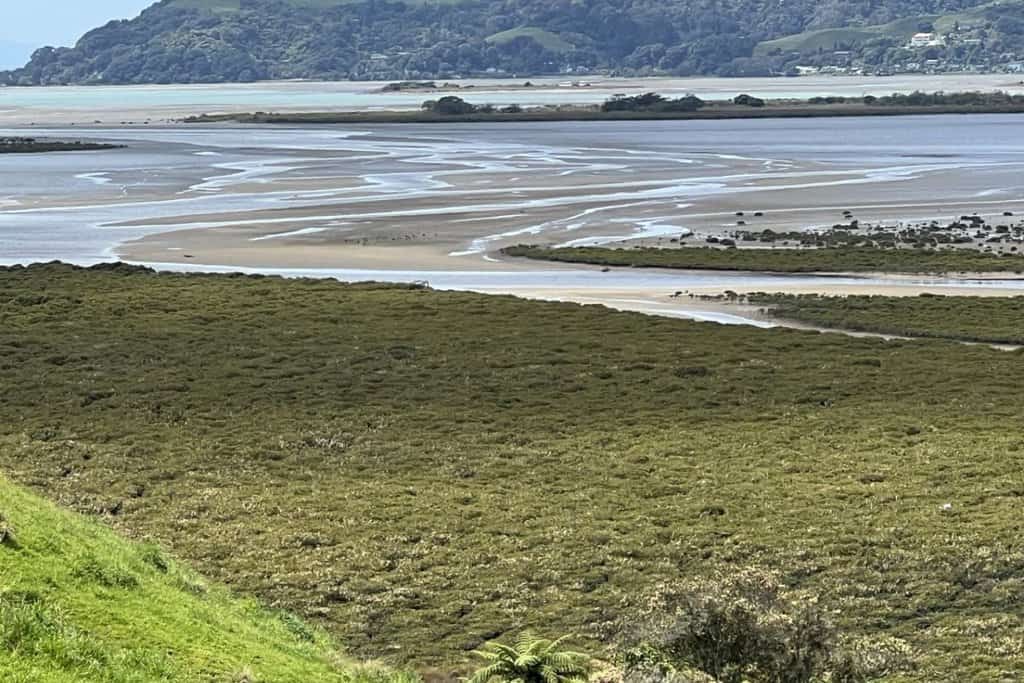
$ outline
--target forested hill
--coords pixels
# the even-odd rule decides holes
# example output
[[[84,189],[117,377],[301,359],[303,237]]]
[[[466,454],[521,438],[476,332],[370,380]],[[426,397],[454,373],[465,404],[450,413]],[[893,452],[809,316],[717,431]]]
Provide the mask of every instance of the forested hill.
[[[530,0],[162,0],[131,21],[114,21],[83,36],[73,48],[41,48],[24,68],[0,74],[0,84],[217,82],[296,78],[339,79],[415,79],[496,74],[520,76],[610,69],[625,74],[674,74],[765,75],[789,68],[782,54],[754,52],[759,43],[818,29],[884,25],[902,18],[955,13],[983,4],[973,0]]]

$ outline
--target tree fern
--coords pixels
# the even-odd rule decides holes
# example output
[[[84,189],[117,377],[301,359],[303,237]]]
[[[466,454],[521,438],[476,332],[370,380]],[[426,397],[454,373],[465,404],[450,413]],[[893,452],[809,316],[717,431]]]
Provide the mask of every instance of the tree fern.
[[[507,683],[578,683],[586,680],[589,669],[589,657],[582,653],[565,650],[561,646],[566,637],[552,640],[536,638],[530,631],[519,635],[512,646],[494,642],[489,643],[475,653],[487,663],[467,679],[467,683],[488,683],[494,679]]]

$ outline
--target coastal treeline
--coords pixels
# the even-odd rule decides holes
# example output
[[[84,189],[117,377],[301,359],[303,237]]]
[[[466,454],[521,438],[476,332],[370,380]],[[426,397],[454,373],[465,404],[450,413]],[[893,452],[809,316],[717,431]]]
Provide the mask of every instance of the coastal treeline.
[[[316,112],[215,114],[204,114],[187,117],[184,121],[190,123],[233,121],[251,123],[416,123],[455,122],[633,120],[662,119],[666,120],[886,116],[961,113],[1024,113],[1024,98],[1003,93],[917,93],[879,97],[869,96],[861,98],[819,97],[807,99],[768,100],[743,93],[725,101],[706,101],[691,94],[671,99],[654,91],[634,95],[618,94],[597,105],[557,105],[524,107],[517,104],[498,105],[471,102],[457,95],[444,95],[436,99],[425,100],[417,111]]]
[[[969,106],[986,107],[1016,105],[1024,105],[1024,95],[1008,93],[1004,91],[927,92],[915,91],[911,93],[896,93],[884,96],[867,95],[862,97],[824,96],[812,97],[807,100],[808,104],[817,105],[854,104],[861,103],[874,106],[913,107],[938,106]]]

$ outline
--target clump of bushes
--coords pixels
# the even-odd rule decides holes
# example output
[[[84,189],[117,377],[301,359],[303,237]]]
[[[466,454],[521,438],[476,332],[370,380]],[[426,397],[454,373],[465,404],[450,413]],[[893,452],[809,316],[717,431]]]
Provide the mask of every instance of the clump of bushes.
[[[2,513],[0,513],[0,547],[10,549],[17,550],[21,547],[14,529],[7,521]]]
[[[420,106],[423,111],[445,116],[455,116],[475,114],[493,114],[497,113],[508,114],[515,114],[522,113],[522,107],[514,104],[499,108],[491,104],[475,105],[457,96],[445,96],[435,100],[427,100]]]
[[[733,99],[733,103],[736,105],[753,107],[757,108],[764,107],[766,103],[764,99],[745,94],[740,94]]]
[[[72,574],[80,580],[93,583],[106,588],[135,589],[140,585],[140,579],[129,568],[118,563],[105,562],[95,557],[88,556],[79,559]]]
[[[446,96],[436,100],[429,100],[423,103],[421,108],[425,111],[443,115],[462,115],[476,113],[478,107],[456,96]]]
[[[777,573],[749,568],[735,573],[724,573],[662,586],[649,602],[629,638],[625,659],[625,680],[681,683],[685,681],[712,681],[722,683],[811,683],[817,681],[852,683],[872,680],[909,668],[913,662],[909,646],[896,639],[853,639],[843,636],[814,595],[786,588]]]
[[[601,111],[607,112],[692,112],[704,108],[705,102],[696,96],[688,95],[674,99],[670,99],[656,93],[649,92],[639,95],[632,96],[618,95],[614,96],[602,104]]]

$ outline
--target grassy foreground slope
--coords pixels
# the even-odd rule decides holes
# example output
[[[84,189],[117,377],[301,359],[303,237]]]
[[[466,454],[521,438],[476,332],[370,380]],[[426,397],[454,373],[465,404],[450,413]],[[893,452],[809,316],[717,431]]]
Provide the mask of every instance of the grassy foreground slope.
[[[1024,675],[1024,556],[1019,541],[1024,492],[1020,354],[935,341],[897,342],[695,323],[572,305],[384,286],[249,277],[157,275],[125,269],[92,272],[47,266],[0,272],[0,466],[14,478],[76,509],[101,515],[128,533],[151,536],[210,576],[321,622],[354,654],[420,664],[463,666],[471,646],[527,626],[545,634],[577,633],[579,647],[599,654],[658,583],[726,567],[764,567],[783,571],[788,584],[818,593],[849,634],[895,634],[921,654],[914,681],[1010,681]]]
[[[934,273],[973,272],[1024,272],[1024,256],[987,253],[970,250],[952,250],[938,251],[911,249],[893,249],[869,247],[838,247],[814,249],[770,248],[719,249],[694,247],[678,248],[646,248],[572,247],[555,248],[522,245],[505,248],[502,252],[509,256],[575,263],[612,266],[651,267],[704,270],[732,270],[799,273],[820,272],[836,273],[845,272]]]
[[[0,678],[6,682],[56,683],[86,681],[282,681],[387,681],[391,676],[360,669],[337,653],[325,636],[292,616],[271,613],[254,601],[234,597],[221,587],[212,587],[169,559],[155,546],[129,544],[101,525],[62,510],[0,477]]]

